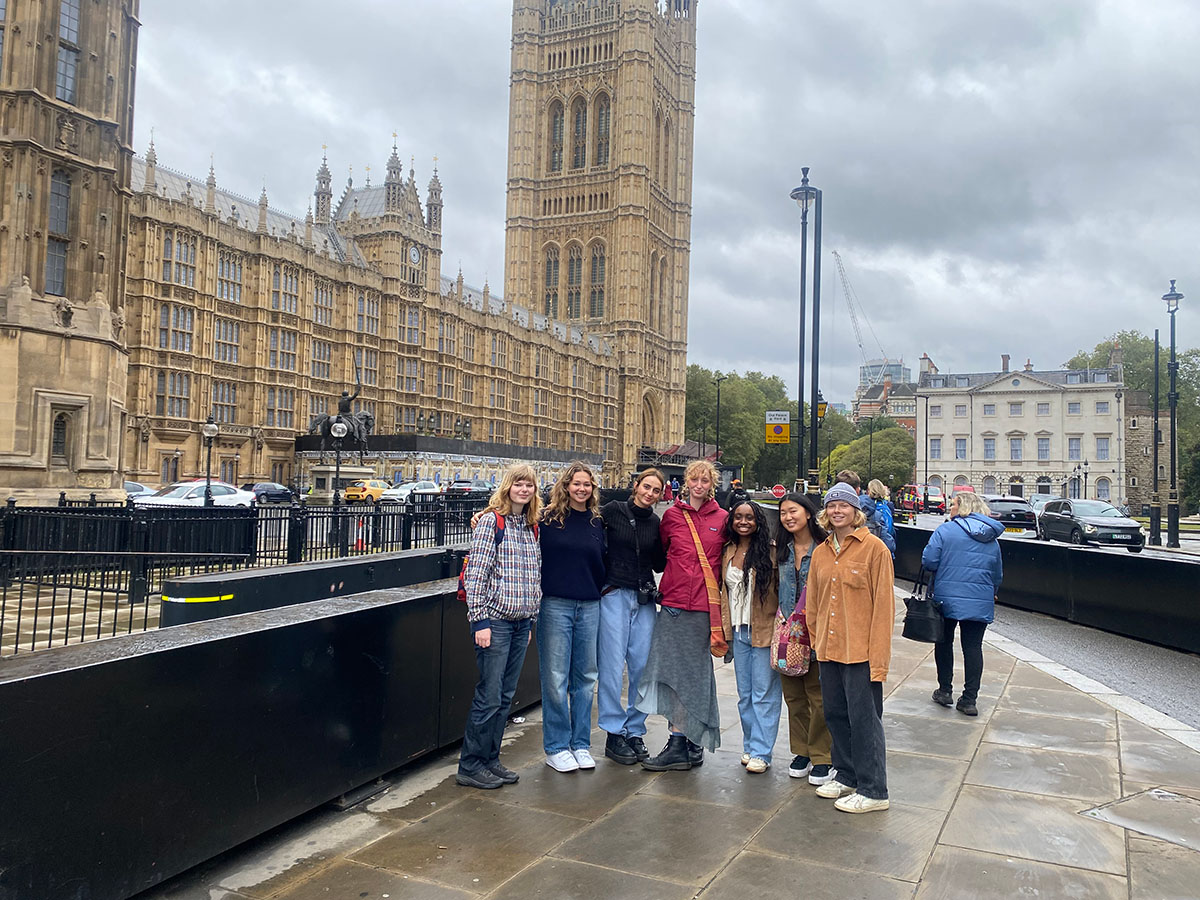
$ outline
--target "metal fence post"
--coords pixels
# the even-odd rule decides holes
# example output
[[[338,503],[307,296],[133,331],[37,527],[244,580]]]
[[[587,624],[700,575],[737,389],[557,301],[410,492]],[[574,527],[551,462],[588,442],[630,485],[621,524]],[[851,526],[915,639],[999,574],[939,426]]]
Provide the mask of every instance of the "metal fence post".
[[[289,511],[288,519],[287,560],[288,564],[301,562],[305,540],[307,512],[303,500],[299,501],[293,496]]]
[[[131,605],[147,602],[149,588],[149,559],[147,555],[150,532],[148,510],[141,508],[135,508],[132,513],[132,519],[130,531],[129,555],[129,601]]]
[[[67,506],[67,500],[66,491],[64,490],[60,492],[58,500],[58,507],[62,508]],[[10,502],[12,502],[12,498],[10,498]]]
[[[383,534],[384,518],[381,512],[381,500],[373,499],[373,508],[370,517],[370,545],[373,549],[378,550],[383,546]]]
[[[349,554],[348,546],[349,532],[348,523],[345,516],[346,505],[336,505],[334,509],[335,515],[335,524],[337,540],[337,551],[339,557],[347,557]]]
[[[441,547],[445,545],[447,506],[445,495],[438,495],[436,498],[436,508],[434,512],[435,522],[434,547]]]
[[[415,492],[411,492],[406,499],[401,516],[401,550],[410,550],[413,546],[413,528],[415,508]]]

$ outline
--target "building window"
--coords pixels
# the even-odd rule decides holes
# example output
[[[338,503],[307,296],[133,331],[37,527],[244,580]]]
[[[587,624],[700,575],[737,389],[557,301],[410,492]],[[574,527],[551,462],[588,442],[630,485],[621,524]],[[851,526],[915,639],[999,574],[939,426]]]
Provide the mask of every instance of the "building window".
[[[1109,501],[1111,496],[1111,484],[1108,478],[1098,478],[1096,482],[1096,498],[1103,501]]]
[[[398,364],[397,389],[413,393],[417,393],[419,362],[414,359],[401,359]]]
[[[942,406],[939,404],[935,404],[928,407],[928,415],[932,418],[940,418],[942,415]]]
[[[954,413],[955,417],[967,417],[967,404],[956,404],[954,408]]]
[[[582,169],[586,164],[587,134],[587,107],[583,98],[577,98],[572,107],[573,133],[571,169]]]
[[[996,456],[996,439],[993,437],[985,437],[983,440],[983,452],[985,460],[995,460]]]
[[[52,423],[51,438],[51,463],[59,465],[68,465],[69,435],[70,414],[66,412],[59,412],[54,415]]]
[[[580,245],[572,245],[569,249],[567,287],[567,308],[566,313],[568,319],[575,319],[581,317],[582,277],[583,253]]]
[[[439,366],[437,369],[437,375],[436,396],[441,399],[453,400],[455,395],[455,371],[449,367]]]
[[[409,306],[406,311],[400,327],[400,342],[414,345],[421,345],[420,331],[421,315],[420,308],[416,306]]]
[[[936,460],[941,458],[941,438],[931,438],[929,442],[929,457]]]
[[[380,302],[377,297],[373,297],[360,293],[358,297],[357,314],[357,328],[360,333],[379,334],[380,310]]]
[[[1009,416],[1018,417],[1023,415],[1023,402],[1009,402]]]
[[[1036,406],[1036,414],[1039,416],[1046,416],[1050,415],[1050,402],[1038,402]]]
[[[1079,384],[1081,381],[1081,374],[1077,372],[1068,372],[1066,376],[1066,384]]]
[[[493,410],[505,410],[507,394],[505,382],[500,379],[492,379],[490,383],[489,392],[489,405]],[[516,407],[514,404],[514,411]]]
[[[1097,401],[1095,407],[1097,415],[1108,415],[1110,412],[1110,405],[1109,401]]]
[[[45,275],[46,293],[58,296],[66,296],[66,285],[67,257],[69,245],[69,218],[71,182],[69,174],[61,170],[55,170],[51,177],[47,230],[48,234]]]
[[[232,424],[236,423],[237,397],[237,385],[231,382],[213,381],[212,404],[215,422],[223,424]]]
[[[162,304],[160,308],[159,327],[159,348],[191,353],[194,324],[194,309],[176,304]]]
[[[294,428],[294,390],[289,388],[283,388],[267,387],[266,426],[288,429]]]
[[[1110,459],[1110,439],[1107,437],[1096,437],[1096,459],[1106,461]]]
[[[225,457],[220,460],[219,469],[219,479],[227,484],[237,484],[238,480],[237,475],[237,460],[232,458]]]
[[[164,484],[170,484],[179,481],[179,456],[171,455],[164,455],[161,459],[161,482]]]
[[[967,387],[969,384],[969,380],[967,376],[956,376],[955,381],[955,387]]]
[[[195,287],[196,257],[197,240],[194,235],[168,230],[164,234],[163,255],[163,281],[177,284],[187,287]]]
[[[605,272],[606,264],[605,249],[603,245],[597,244],[593,247],[591,263],[591,283],[589,309],[589,316],[593,318],[603,317],[605,302]]]
[[[983,416],[996,416],[996,405],[993,403],[984,403],[983,406]]]
[[[1067,407],[1067,411],[1068,415],[1081,415],[1081,402],[1075,401],[1073,402],[1068,402]]]
[[[242,298],[242,261],[240,257],[221,251],[218,255],[218,298],[231,302],[240,303]]]
[[[503,335],[497,335],[493,334],[491,342],[491,365],[504,368],[507,368],[507,337]]]
[[[313,296],[313,315],[314,323],[320,325],[333,326],[333,289],[331,284],[324,282],[317,282],[314,287]]]
[[[311,366],[311,373],[312,377],[325,380],[331,379],[333,344],[329,342],[314,339],[312,343]]]
[[[563,167],[564,141],[564,109],[560,101],[556,101],[550,106],[549,123],[549,171],[553,173],[561,172]]]
[[[229,319],[215,318],[214,323],[214,342],[213,357],[215,361],[233,364],[238,363],[240,332],[240,323]]]
[[[1094,372],[1092,379],[1094,383],[1107,383],[1109,380],[1109,374],[1106,372]]]
[[[605,94],[600,94],[596,102],[596,147],[594,165],[605,168],[609,162],[609,151],[611,107],[609,97]]]
[[[1037,443],[1038,461],[1048,461],[1050,458],[1050,439],[1047,437],[1037,437]]]
[[[965,438],[955,438],[955,458],[959,460],[965,460],[967,457],[967,442]]]
[[[464,326],[464,337],[462,358],[464,362],[471,363],[475,362],[476,336],[476,330],[468,326]],[[515,360],[519,371],[520,359]]]
[[[1019,461],[1023,459],[1023,438],[1010,438],[1010,460],[1015,461]]]
[[[1078,461],[1082,459],[1081,446],[1081,438],[1077,437],[1070,437],[1068,440],[1068,460],[1073,461]]]
[[[157,377],[155,406],[157,415],[178,418],[185,418],[189,417],[190,401],[190,375],[177,372],[158,372]]]
[[[72,104],[76,103],[77,87],[77,73],[80,54],[79,40],[79,0],[61,0],[59,8],[59,41],[56,74],[56,98]]]
[[[296,371],[296,362],[297,333],[279,328],[270,328],[269,333],[269,368]]]
[[[465,405],[473,405],[475,401],[474,394],[474,376],[469,374],[464,373],[462,378],[460,400]]]
[[[456,323],[447,317],[440,317],[438,327],[438,351],[452,356],[456,355]]]
[[[996,493],[997,484],[996,479],[992,476],[986,476],[983,480],[982,485],[984,494],[992,494]]]
[[[544,311],[546,316],[553,319],[557,319],[559,312],[558,294],[559,280],[559,252],[557,247],[550,247],[546,249],[544,288]]]
[[[272,279],[272,295],[271,308],[295,315],[299,308],[299,270],[293,267],[276,265],[273,270]]]

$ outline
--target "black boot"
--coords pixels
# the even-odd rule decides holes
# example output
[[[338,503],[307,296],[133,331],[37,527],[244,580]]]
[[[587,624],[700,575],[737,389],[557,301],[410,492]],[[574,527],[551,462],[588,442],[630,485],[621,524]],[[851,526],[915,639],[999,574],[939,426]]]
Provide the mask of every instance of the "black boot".
[[[680,734],[671,734],[666,745],[659,755],[644,760],[641,764],[644,769],[651,771],[688,770],[693,766],[688,749],[688,743],[686,737]]]
[[[703,764],[704,758],[704,749],[698,744],[688,740],[687,745],[689,760],[693,767],[697,767]]]
[[[639,761],[636,753],[627,740],[623,735],[611,733],[607,736],[604,755],[608,758],[622,765],[634,765]]]
[[[637,761],[642,761],[648,758],[649,754],[642,736],[631,736],[626,739],[629,746],[636,756]]]

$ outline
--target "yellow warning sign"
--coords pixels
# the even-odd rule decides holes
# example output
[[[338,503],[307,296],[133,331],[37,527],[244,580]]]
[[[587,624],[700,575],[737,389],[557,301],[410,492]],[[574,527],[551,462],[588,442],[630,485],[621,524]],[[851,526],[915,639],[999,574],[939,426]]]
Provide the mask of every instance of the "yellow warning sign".
[[[790,423],[765,424],[765,444],[786,444],[790,443]]]

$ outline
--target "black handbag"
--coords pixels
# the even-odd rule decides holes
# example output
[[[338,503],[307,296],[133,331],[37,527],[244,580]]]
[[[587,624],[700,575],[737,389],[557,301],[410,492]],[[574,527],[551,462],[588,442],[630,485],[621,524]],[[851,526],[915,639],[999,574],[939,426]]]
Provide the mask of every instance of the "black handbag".
[[[929,586],[926,590],[926,570],[922,567],[911,595],[905,599],[906,611],[902,632],[903,638],[926,643],[940,643],[944,636],[944,620],[939,603],[934,600],[932,594],[933,575],[929,575]]]

